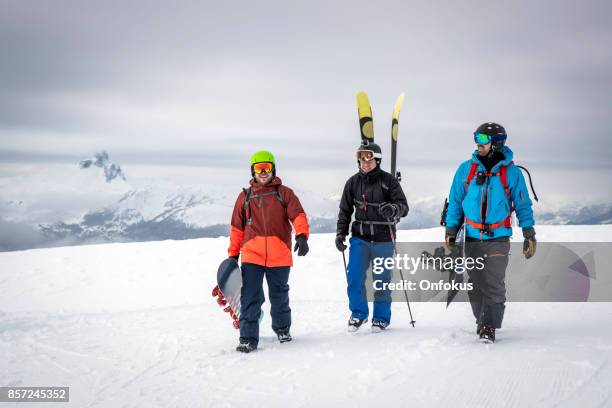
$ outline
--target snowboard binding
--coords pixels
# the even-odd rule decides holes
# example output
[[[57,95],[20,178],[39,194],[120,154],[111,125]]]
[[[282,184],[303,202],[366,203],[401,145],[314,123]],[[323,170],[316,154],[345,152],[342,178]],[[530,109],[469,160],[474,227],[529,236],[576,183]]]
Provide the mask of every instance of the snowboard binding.
[[[213,288],[212,292],[212,296],[216,298],[216,301],[219,306],[223,308],[223,311],[229,314],[233,322],[233,326],[235,329],[239,329],[239,318],[236,312],[228,302],[223,293],[220,289],[218,285]]]

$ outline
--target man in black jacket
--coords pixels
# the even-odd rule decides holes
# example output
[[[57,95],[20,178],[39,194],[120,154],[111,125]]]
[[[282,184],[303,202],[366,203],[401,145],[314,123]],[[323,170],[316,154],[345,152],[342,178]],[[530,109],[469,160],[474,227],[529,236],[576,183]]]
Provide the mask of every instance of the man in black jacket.
[[[397,179],[380,168],[382,156],[380,147],[375,142],[360,146],[357,152],[359,171],[346,182],[341,201],[337,225],[336,246],[339,251],[344,251],[347,247],[344,242],[348,234],[352,216],[355,211],[355,220],[352,225],[350,242],[349,261],[347,272],[347,290],[351,315],[348,323],[350,331],[356,331],[368,319],[369,313],[365,284],[366,273],[373,259],[378,257],[385,258],[393,256],[396,225],[400,218],[408,215],[408,205],[402,189]],[[372,331],[380,331],[386,329],[390,322],[391,314],[391,294],[389,290],[377,290],[374,295],[374,303],[372,323]],[[385,268],[384,272],[376,276],[375,280],[386,282],[391,281],[391,270]]]

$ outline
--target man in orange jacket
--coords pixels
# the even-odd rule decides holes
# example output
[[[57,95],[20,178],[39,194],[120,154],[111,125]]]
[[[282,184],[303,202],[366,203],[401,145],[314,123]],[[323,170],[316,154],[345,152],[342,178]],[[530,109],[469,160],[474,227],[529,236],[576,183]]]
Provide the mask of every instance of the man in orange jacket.
[[[306,215],[298,198],[291,189],[283,185],[281,179],[276,177],[275,158],[269,151],[258,151],[251,156],[250,160],[252,179],[249,188],[242,191],[237,198],[233,211],[230,230],[230,245],[228,251],[229,256],[237,259],[242,255],[242,281],[240,320],[240,342],[236,350],[247,353],[257,349],[259,338],[259,319],[264,298],[263,281],[264,274],[268,285],[271,307],[272,327],[281,343],[290,341],[291,310],[289,306],[289,288],[288,281],[290,269],[292,265],[291,240],[292,224],[296,234],[296,243],[294,249],[301,257],[308,253],[309,226]]]

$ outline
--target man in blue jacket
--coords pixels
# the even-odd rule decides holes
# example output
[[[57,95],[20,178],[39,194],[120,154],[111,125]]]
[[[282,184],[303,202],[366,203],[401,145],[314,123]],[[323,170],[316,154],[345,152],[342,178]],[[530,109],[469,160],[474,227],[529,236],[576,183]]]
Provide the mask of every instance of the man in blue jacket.
[[[477,146],[470,160],[463,162],[456,171],[451,188],[447,213],[445,241],[448,248],[454,252],[456,236],[461,226],[465,222],[465,256],[472,258],[484,257],[484,268],[479,270],[475,268],[467,272],[474,288],[467,293],[477,324],[477,333],[480,337],[481,341],[491,343],[495,341],[495,329],[501,327],[505,308],[505,275],[510,247],[509,239],[512,235],[511,218],[512,210],[516,213],[524,238],[523,253],[527,259],[535,255],[536,245],[532,204],[521,170],[513,164],[513,153],[505,144],[507,136],[505,129],[499,124],[488,122],[478,127],[474,133],[474,140]]]

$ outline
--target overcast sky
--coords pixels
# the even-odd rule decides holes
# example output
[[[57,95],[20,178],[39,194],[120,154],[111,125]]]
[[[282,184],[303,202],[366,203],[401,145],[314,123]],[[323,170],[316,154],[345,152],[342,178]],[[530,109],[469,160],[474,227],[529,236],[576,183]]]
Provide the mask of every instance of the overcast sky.
[[[598,177],[612,168],[609,156],[612,146],[612,3],[608,1],[446,1],[322,1],[318,2],[188,1],[0,1],[0,157],[4,172],[20,172],[26,163],[73,162],[103,148],[126,169],[131,165],[202,165],[215,168],[246,166],[249,154],[264,147],[273,151],[290,175],[312,167],[333,171],[343,169],[341,179],[354,170],[354,152],[359,140],[355,102],[356,90],[367,90],[373,105],[376,138],[388,152],[391,108],[397,95],[404,90],[406,98],[400,121],[400,167],[455,168],[473,150],[472,132],[482,121],[497,121],[506,127],[517,161],[545,172],[567,165]],[[596,187],[611,195],[609,185]]]

